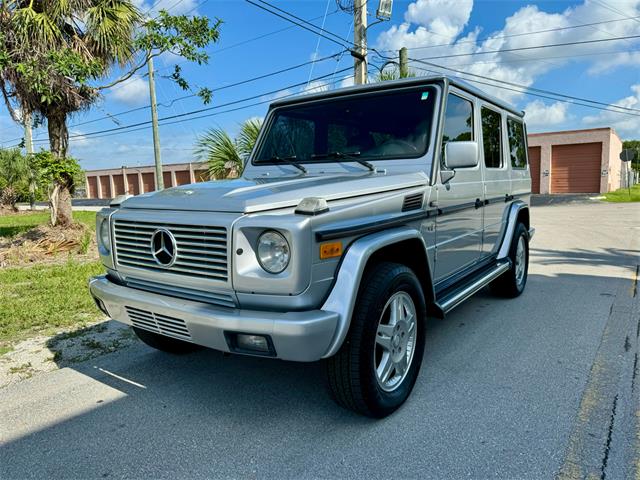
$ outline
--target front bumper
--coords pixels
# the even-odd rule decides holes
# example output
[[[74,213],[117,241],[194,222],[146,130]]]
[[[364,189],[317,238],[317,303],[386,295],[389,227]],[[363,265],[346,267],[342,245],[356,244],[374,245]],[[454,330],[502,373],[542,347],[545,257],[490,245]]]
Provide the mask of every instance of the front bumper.
[[[92,296],[101,301],[111,318],[125,324],[134,325],[130,312],[140,311],[149,317],[167,321],[169,330],[179,332],[177,338],[187,339],[194,343],[225,352],[231,351],[224,334],[237,332],[260,335],[267,335],[271,338],[275,351],[275,357],[286,360],[308,362],[319,360],[327,351],[335,334],[338,321],[338,314],[321,310],[297,312],[276,312],[223,308],[192,301],[160,295],[116,284],[104,275],[92,278],[89,285]]]

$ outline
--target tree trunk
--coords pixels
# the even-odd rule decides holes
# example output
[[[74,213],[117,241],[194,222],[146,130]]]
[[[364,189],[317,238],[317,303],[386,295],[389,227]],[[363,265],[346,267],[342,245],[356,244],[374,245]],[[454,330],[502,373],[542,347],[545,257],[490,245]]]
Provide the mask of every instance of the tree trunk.
[[[53,188],[50,192],[51,216],[51,222],[53,226],[60,226],[65,227],[73,224],[71,198],[71,193],[73,186],[73,179],[64,179],[55,182]],[[66,124],[66,113],[62,111],[51,111],[47,116],[48,131],[50,144],[51,153],[58,158],[65,158],[67,153],[68,145],[68,130]]]

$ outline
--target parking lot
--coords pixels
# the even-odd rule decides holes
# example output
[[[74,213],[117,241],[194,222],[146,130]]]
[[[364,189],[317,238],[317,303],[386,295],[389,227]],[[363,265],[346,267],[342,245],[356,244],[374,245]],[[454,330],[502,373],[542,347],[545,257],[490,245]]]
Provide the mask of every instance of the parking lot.
[[[640,380],[636,378],[640,321],[640,296],[637,283],[640,245],[640,209],[637,204],[609,204],[579,201],[538,205],[532,208],[532,221],[537,231],[533,240],[529,280],[525,294],[514,300],[498,299],[483,291],[450,314],[445,321],[431,320],[422,370],[412,396],[401,410],[381,421],[359,417],[336,406],[324,392],[320,366],[223,355],[209,350],[179,358],[159,353],[139,343],[118,352],[32,378],[0,390],[0,478],[240,477],[281,478],[355,477],[378,478],[587,478],[640,478]]]

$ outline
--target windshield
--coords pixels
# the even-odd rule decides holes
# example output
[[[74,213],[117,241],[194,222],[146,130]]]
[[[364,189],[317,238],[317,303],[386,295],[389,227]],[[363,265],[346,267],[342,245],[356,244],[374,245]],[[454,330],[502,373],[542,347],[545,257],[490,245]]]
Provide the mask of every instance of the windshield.
[[[320,102],[287,107],[277,110],[253,163],[257,164],[290,162],[303,163],[349,162],[357,158],[361,160],[379,160],[420,157],[427,151],[434,110],[436,92],[433,87],[422,87],[408,90],[383,92],[358,96],[350,96]]]

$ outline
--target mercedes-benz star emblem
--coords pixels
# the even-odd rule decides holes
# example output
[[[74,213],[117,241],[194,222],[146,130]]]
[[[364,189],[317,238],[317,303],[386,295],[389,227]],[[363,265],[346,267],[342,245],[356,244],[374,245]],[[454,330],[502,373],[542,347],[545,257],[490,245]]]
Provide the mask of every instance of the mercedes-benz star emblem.
[[[171,232],[165,229],[159,229],[154,231],[151,237],[151,252],[153,257],[158,264],[164,267],[170,267],[175,263],[177,256],[177,247],[175,239]]]

